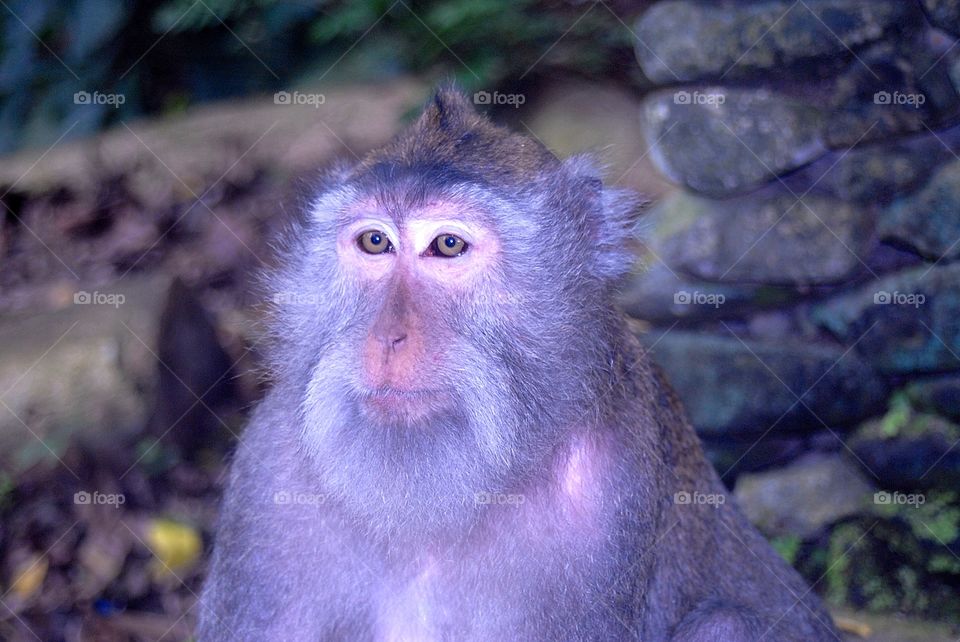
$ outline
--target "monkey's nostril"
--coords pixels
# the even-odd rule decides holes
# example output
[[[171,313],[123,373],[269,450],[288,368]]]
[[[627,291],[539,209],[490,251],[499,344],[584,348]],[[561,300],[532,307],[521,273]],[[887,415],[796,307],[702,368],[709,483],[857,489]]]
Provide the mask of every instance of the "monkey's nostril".
[[[398,336],[391,339],[390,347],[395,349],[401,345],[407,338],[407,333],[402,335]]]

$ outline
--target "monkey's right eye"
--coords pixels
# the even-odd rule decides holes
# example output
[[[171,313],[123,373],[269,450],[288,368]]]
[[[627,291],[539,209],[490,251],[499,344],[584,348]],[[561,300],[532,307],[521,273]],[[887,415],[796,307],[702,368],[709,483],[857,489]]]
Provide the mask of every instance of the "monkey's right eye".
[[[393,251],[393,247],[386,234],[378,230],[372,230],[363,233],[356,241],[361,250],[370,254],[381,254],[389,251]]]

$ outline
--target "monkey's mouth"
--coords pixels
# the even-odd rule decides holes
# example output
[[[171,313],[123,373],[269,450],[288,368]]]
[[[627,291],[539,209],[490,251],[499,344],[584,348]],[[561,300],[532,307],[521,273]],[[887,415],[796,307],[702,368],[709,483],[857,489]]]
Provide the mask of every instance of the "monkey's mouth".
[[[365,391],[362,401],[365,408],[382,419],[412,421],[421,420],[442,411],[447,406],[449,399],[449,394],[443,390],[435,389],[406,389],[386,386]]]

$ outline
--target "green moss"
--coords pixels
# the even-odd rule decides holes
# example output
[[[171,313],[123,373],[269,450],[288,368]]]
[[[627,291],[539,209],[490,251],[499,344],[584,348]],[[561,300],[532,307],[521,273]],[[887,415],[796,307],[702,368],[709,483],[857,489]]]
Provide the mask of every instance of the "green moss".
[[[933,554],[927,564],[927,569],[933,573],[941,573],[956,574],[960,575],[960,560],[953,556],[948,554]]]
[[[837,604],[843,604],[849,601],[849,587],[848,576],[850,569],[850,559],[848,553],[856,543],[862,539],[863,534],[858,526],[854,524],[844,524],[835,529],[830,537],[826,558],[827,599]]]
[[[960,499],[956,491],[944,491],[930,491],[922,495],[924,502],[920,506],[900,505],[878,505],[876,512],[886,517],[898,517],[908,524],[912,533],[918,540],[931,542],[940,545],[947,545],[960,539]]]
[[[957,544],[956,540],[934,541],[934,537],[921,538],[914,531],[914,522],[929,524],[934,515],[948,525],[954,525],[955,493],[945,494],[932,498],[930,507],[903,507],[891,517],[865,516],[835,525],[819,549],[811,550],[800,547],[798,566],[805,576],[814,580],[824,577],[826,584],[826,598],[830,603],[875,612],[900,612],[921,617],[957,621],[960,610],[960,562],[945,545]],[[888,506],[880,506],[878,512],[890,510]],[[937,535],[950,535],[946,529]]]
[[[886,438],[891,438],[897,436],[908,425],[913,414],[912,406],[908,397],[904,391],[899,391],[891,397],[888,411],[880,421],[880,430],[882,435]]]
[[[940,511],[932,515],[928,522],[919,517],[911,520],[913,529],[921,539],[931,539],[944,544],[956,541],[960,535],[960,508],[954,506]]]
[[[797,559],[797,555],[802,541],[800,537],[793,535],[786,535],[773,538],[771,544],[781,557],[791,565],[795,565]]]
[[[885,612],[895,610],[898,603],[896,596],[890,591],[886,587],[883,580],[879,577],[872,577],[865,580],[862,591],[870,597],[867,604],[869,610],[879,612]]]

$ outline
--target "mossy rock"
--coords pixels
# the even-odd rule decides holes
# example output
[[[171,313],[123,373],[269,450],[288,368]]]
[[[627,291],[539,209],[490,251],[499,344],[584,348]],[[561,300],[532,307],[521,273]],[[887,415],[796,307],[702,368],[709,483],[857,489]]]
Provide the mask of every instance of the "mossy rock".
[[[950,489],[960,487],[960,451],[954,447],[960,442],[960,427],[937,415],[913,412],[905,395],[897,395],[885,417],[865,422],[847,442],[854,459],[869,473],[877,477],[886,488],[917,490],[936,488]]]
[[[913,381],[906,387],[906,393],[913,405],[922,411],[933,412],[960,421],[960,373],[952,373]]]
[[[858,352],[877,369],[886,374],[907,375],[960,370],[960,264],[922,266],[904,270],[868,283],[847,294],[839,295],[812,309],[812,321],[832,333],[846,345],[855,345]]]
[[[960,623],[960,505],[956,491],[934,491],[921,495],[922,502],[900,503],[894,502],[878,503],[861,515],[835,524],[826,535],[812,545],[804,545],[796,556],[796,565],[807,578],[820,582],[829,602],[875,613],[900,612],[916,617]]]

